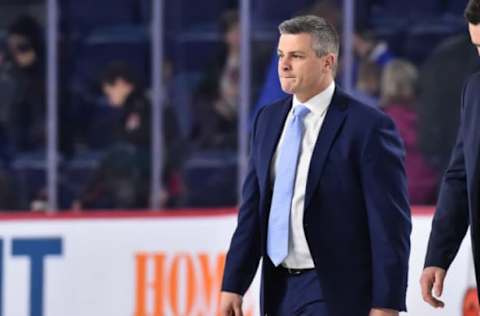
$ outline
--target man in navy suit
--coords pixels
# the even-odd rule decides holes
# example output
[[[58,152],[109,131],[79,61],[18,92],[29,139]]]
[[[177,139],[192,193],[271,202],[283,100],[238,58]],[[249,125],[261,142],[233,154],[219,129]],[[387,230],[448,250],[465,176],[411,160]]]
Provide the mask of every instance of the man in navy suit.
[[[293,95],[261,109],[254,122],[248,173],[244,185],[237,227],[232,239],[225,266],[221,297],[221,315],[242,315],[242,297],[251,283],[262,257],[261,315],[278,316],[306,315],[319,316],[393,316],[406,309],[405,305],[411,225],[405,173],[403,164],[404,152],[402,143],[391,119],[376,109],[360,103],[335,86],[334,79],[340,42],[334,28],[323,19],[315,16],[302,16],[285,21],[279,26],[280,36],[278,47],[279,62],[278,71],[283,91]]]
[[[423,299],[435,308],[444,307],[444,302],[438,299],[442,294],[445,275],[457,252],[470,224],[471,227],[471,235],[477,286],[480,284],[480,253],[478,249],[480,242],[480,206],[479,202],[480,192],[480,156],[480,73],[476,72],[466,82],[463,89],[461,103],[461,120],[456,143],[452,153],[450,163],[444,175],[437,204],[437,208],[433,220],[424,269],[420,280]],[[468,22],[471,40],[480,55],[480,0],[470,0],[465,10],[465,16]],[[433,289],[435,296],[431,295]]]

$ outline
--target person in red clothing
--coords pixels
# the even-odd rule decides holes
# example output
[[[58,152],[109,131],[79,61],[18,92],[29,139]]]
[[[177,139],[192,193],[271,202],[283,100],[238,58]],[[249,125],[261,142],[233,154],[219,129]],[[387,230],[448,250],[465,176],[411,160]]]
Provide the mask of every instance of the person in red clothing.
[[[417,113],[415,108],[416,104],[416,91],[418,76],[417,68],[411,63],[405,60],[399,59],[395,59],[386,65],[382,73],[380,88],[380,105],[384,110],[394,121],[404,142],[406,153],[406,159],[405,163],[408,182],[408,187],[411,204],[430,204],[435,202],[438,182],[438,176],[434,168],[427,161],[419,149],[417,138]]]

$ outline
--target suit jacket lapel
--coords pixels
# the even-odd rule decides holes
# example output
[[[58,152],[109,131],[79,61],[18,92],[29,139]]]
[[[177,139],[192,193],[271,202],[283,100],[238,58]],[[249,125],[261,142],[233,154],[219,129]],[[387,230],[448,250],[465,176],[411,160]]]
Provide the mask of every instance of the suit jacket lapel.
[[[262,160],[260,169],[262,173],[262,186],[267,193],[271,186],[270,179],[270,174],[272,159],[283,129],[287,116],[292,105],[292,98],[290,97],[283,102],[280,106],[272,109],[268,116],[267,126],[265,130],[265,136],[260,144],[261,148],[260,149]]]
[[[336,87],[335,92],[318,136],[312,156],[309,171],[305,195],[304,210],[308,207],[321,175],[327,158],[332,145],[347,115],[345,110],[347,105],[347,101],[342,92]]]

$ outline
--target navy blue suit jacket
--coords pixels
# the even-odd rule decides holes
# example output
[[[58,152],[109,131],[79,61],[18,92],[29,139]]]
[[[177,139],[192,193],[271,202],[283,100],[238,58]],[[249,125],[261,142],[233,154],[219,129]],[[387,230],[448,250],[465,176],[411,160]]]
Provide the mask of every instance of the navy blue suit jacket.
[[[405,301],[410,243],[411,222],[403,160],[404,152],[402,143],[391,119],[378,110],[359,103],[344,93],[337,87],[320,131],[310,164],[305,197],[304,226],[306,237],[329,311],[330,316],[367,316],[371,307],[379,307],[405,310]],[[263,256],[262,267],[261,311],[262,315],[269,312],[269,288],[273,286],[271,279],[273,266],[266,253],[266,236],[272,192],[272,183],[270,177],[271,161],[292,103],[290,97],[262,109],[258,114],[254,124],[248,173],[244,185],[237,227],[232,239],[226,262],[222,290],[242,294],[247,290],[256,272],[259,261]]]
[[[469,223],[471,227],[471,236],[477,285],[480,284],[480,254],[478,250],[480,243],[479,201],[480,189],[479,159],[480,145],[480,73],[475,73],[469,79],[464,86],[461,103],[461,120],[456,143],[452,153],[449,165],[444,175],[437,204],[437,209],[432,224],[432,228],[426,258],[425,266],[435,266],[448,269],[455,256],[466,233]]]

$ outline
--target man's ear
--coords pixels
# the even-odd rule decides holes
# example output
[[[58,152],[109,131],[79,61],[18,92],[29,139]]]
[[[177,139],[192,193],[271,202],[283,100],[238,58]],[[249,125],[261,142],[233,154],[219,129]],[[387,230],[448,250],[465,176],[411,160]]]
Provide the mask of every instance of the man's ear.
[[[329,69],[332,73],[335,71],[337,62],[337,58],[334,54],[330,53],[326,54],[324,60],[324,65],[326,69]]]

